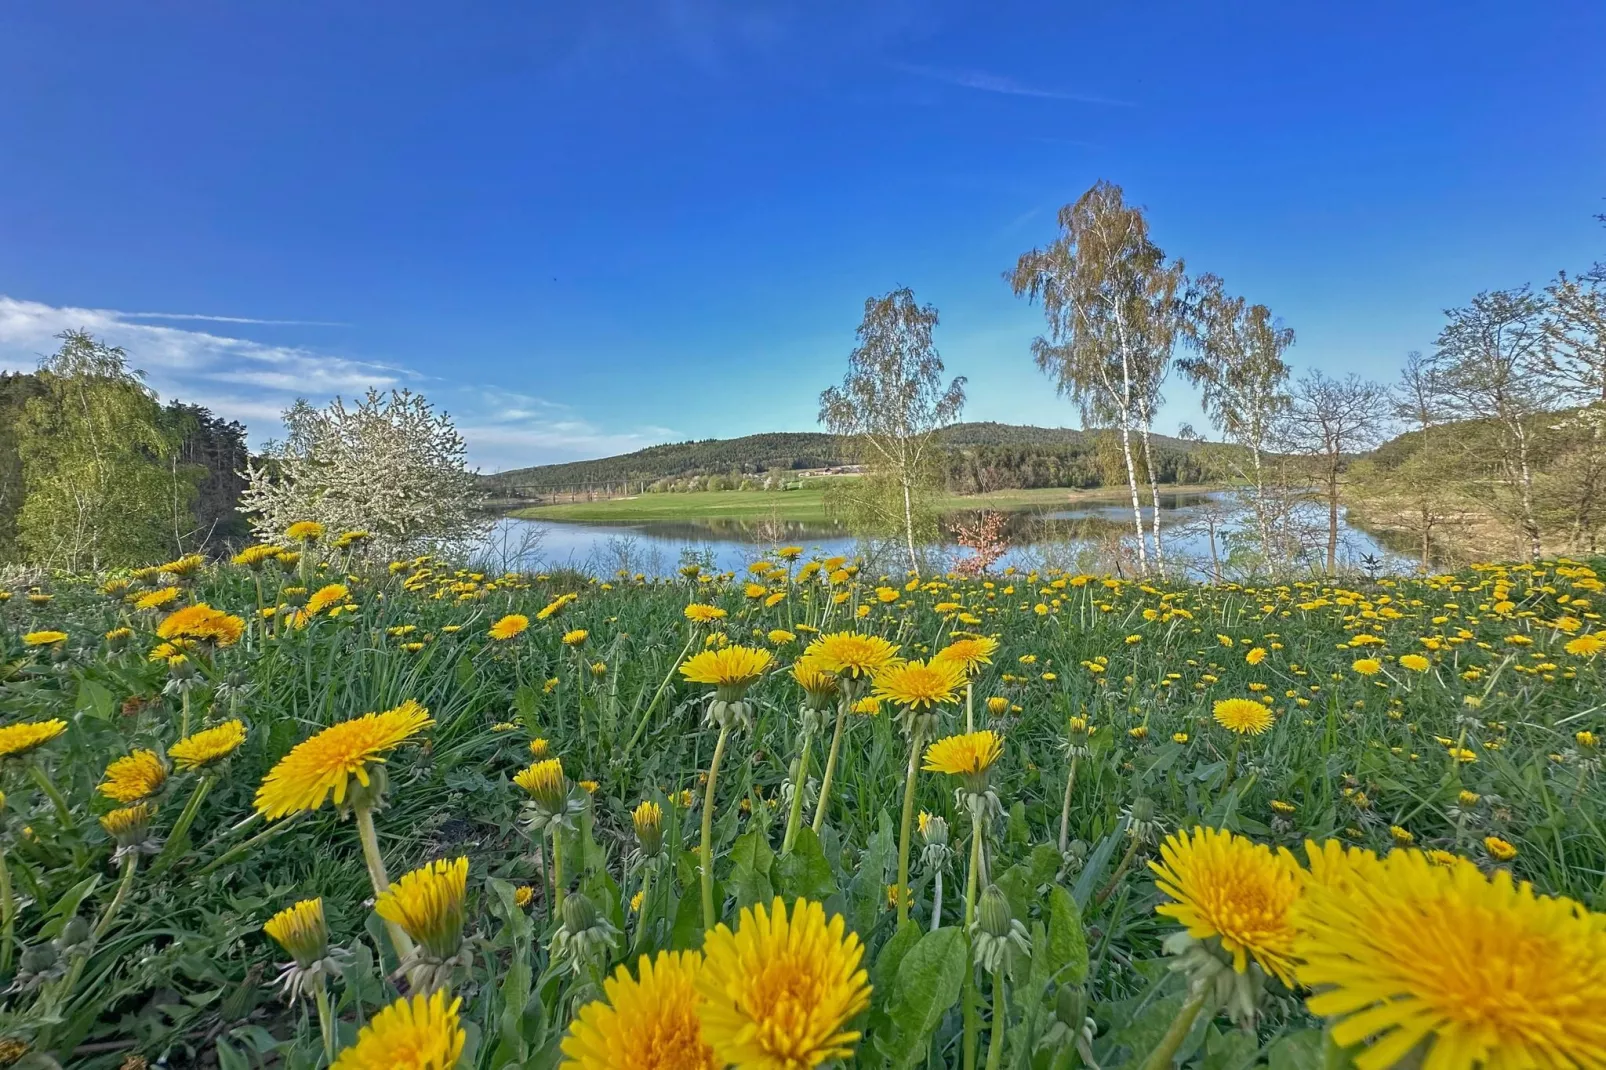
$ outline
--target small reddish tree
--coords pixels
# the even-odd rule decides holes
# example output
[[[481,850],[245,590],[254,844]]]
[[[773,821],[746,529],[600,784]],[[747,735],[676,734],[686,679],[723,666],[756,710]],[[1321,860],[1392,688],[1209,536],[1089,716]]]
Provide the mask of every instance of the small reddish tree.
[[[1009,550],[1010,544],[1005,530],[1006,518],[1001,512],[987,511],[979,514],[973,523],[961,523],[956,526],[956,542],[971,552],[954,564],[954,570],[963,576],[974,577],[983,574]]]

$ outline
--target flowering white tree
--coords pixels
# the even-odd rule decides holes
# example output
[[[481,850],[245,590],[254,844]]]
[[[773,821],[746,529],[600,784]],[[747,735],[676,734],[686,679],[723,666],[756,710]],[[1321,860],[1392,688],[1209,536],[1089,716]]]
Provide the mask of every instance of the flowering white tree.
[[[489,523],[477,508],[480,497],[476,474],[467,467],[465,444],[446,412],[437,412],[422,395],[405,390],[383,393],[372,389],[351,408],[340,398],[320,410],[301,400],[283,414],[287,435],[283,442],[270,443],[261,462],[248,462],[240,510],[250,517],[255,536],[265,541],[282,541],[285,529],[294,522],[308,519],[322,523],[331,534],[359,529],[372,535],[368,545],[377,553],[390,555],[458,546],[483,535]]]

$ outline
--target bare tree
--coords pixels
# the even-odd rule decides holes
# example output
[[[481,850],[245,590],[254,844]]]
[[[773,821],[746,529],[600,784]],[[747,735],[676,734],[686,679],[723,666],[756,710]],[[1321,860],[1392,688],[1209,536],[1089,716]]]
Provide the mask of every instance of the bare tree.
[[[1548,306],[1543,322],[1546,363],[1569,404],[1577,408],[1561,421],[1560,430],[1583,432],[1569,438],[1574,444],[1558,471],[1571,515],[1572,546],[1595,550],[1599,505],[1606,482],[1606,264],[1599,264],[1584,274],[1571,277],[1562,271],[1546,291]]]
[[[868,298],[857,334],[859,343],[849,356],[849,369],[840,387],[830,387],[820,395],[819,421],[833,433],[850,437],[867,468],[862,484],[864,493],[880,498],[890,491],[902,513],[901,531],[912,569],[918,576],[920,565],[915,533],[924,493],[933,486],[939,453],[936,432],[956,420],[964,405],[964,377],[956,377],[944,388],[942,381],[944,366],[931,336],[939,318],[935,307],[917,305],[912,291],[903,287],[878,298]]]
[[[1313,460],[1328,512],[1325,564],[1327,575],[1336,575],[1342,479],[1349,456],[1374,446],[1386,424],[1390,408],[1388,393],[1382,385],[1351,374],[1342,379],[1334,379],[1315,369],[1301,378],[1294,386],[1278,434],[1288,450]]]
[[[1547,340],[1544,325],[1545,302],[1526,287],[1479,293],[1467,307],[1445,310],[1448,321],[1438,337],[1434,359],[1434,379],[1448,413],[1460,419],[1485,421],[1492,430],[1497,462],[1516,500],[1509,508],[1534,561],[1542,555],[1540,522],[1534,496],[1534,426],[1536,419],[1556,406],[1564,395],[1546,362]]]
[[[1244,298],[1226,294],[1221,278],[1207,274],[1196,280],[1189,297],[1188,339],[1194,351],[1177,364],[1185,376],[1201,389],[1204,412],[1227,439],[1245,449],[1250,464],[1240,475],[1251,489],[1250,501],[1262,554],[1267,563],[1275,568],[1288,557],[1286,530],[1289,507],[1287,495],[1270,484],[1265,458],[1278,416],[1289,405],[1285,388],[1290,370],[1283,356],[1294,341],[1294,331],[1278,322],[1265,305],[1248,305]]]
[[[1164,571],[1159,519],[1157,479],[1150,442],[1151,426],[1184,317],[1180,294],[1185,282],[1183,263],[1169,260],[1151,239],[1142,208],[1125,204],[1121,188],[1102,180],[1059,213],[1060,236],[1047,247],[1023,254],[1007,278],[1016,294],[1042,303],[1049,332],[1033,340],[1032,349],[1038,368],[1055,378],[1058,391],[1079,404],[1085,424],[1114,423],[1119,432],[1133,509],[1140,571],[1149,567],[1132,436],[1140,435],[1154,511],[1152,535],[1157,566]]]

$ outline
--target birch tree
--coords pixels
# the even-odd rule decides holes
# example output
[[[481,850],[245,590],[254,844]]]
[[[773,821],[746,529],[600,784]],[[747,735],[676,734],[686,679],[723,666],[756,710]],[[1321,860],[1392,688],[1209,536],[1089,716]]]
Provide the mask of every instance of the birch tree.
[[[1183,264],[1169,260],[1151,238],[1143,210],[1126,204],[1120,187],[1101,180],[1057,216],[1061,234],[1050,245],[1022,254],[1013,272],[1005,275],[1016,295],[1041,303],[1049,330],[1031,343],[1037,367],[1055,380],[1057,391],[1078,404],[1085,424],[1113,424],[1119,435],[1131,499],[1140,570],[1147,573],[1150,565],[1132,437],[1139,436],[1154,511],[1152,534],[1156,567],[1164,569],[1156,475],[1150,441],[1152,424],[1182,322]]]
[[[1563,395],[1546,363],[1545,302],[1526,287],[1479,293],[1467,307],[1446,310],[1447,324],[1439,333],[1434,359],[1435,380],[1450,416],[1486,422],[1493,432],[1494,457],[1515,500],[1507,506],[1534,561],[1542,555],[1541,525],[1534,495],[1536,419],[1556,406]]]
[[[1294,342],[1294,331],[1278,322],[1265,305],[1249,305],[1244,298],[1227,294],[1221,279],[1208,273],[1195,281],[1189,300],[1188,338],[1193,351],[1177,363],[1181,371],[1202,393],[1202,407],[1214,426],[1247,453],[1250,464],[1240,475],[1251,489],[1250,502],[1262,555],[1275,568],[1289,557],[1283,530],[1289,513],[1287,496],[1270,487],[1265,458],[1277,419],[1288,405],[1286,386],[1290,371],[1283,355]]]
[[[1340,506],[1345,467],[1349,456],[1375,445],[1390,412],[1388,393],[1381,385],[1352,374],[1338,380],[1315,369],[1294,384],[1282,425],[1282,439],[1290,451],[1312,458],[1327,511],[1325,566],[1328,576],[1337,574]]]
[[[840,386],[830,387],[820,395],[819,420],[830,432],[846,437],[866,470],[859,487],[859,501],[885,518],[888,496],[899,520],[891,526],[899,531],[913,572],[921,571],[915,531],[928,511],[930,493],[940,478],[938,431],[957,420],[965,400],[963,376],[943,385],[944,365],[932,338],[939,316],[934,306],[917,304],[910,288],[900,288],[880,297],[867,299],[847,372]]]

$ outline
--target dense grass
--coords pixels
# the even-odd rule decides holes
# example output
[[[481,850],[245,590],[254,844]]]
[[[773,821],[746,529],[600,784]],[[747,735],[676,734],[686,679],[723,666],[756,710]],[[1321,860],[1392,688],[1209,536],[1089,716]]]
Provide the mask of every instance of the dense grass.
[[[111,1068],[133,1053],[176,1066],[319,1066],[319,1028],[306,1007],[287,1008],[265,987],[285,955],[258,931],[268,916],[302,896],[323,895],[335,944],[351,949],[350,967],[331,987],[341,1043],[398,992],[394,955],[376,916],[355,829],[329,806],[273,825],[251,816],[256,784],[293,745],[335,722],[418,699],[435,724],[388,760],[388,805],[375,820],[391,878],[435,857],[468,857],[473,964],[457,974],[473,1067],[550,1066],[574,1008],[598,994],[599,970],[649,951],[700,944],[696,823],[716,732],[702,722],[706,693],[674,672],[685,651],[730,641],[772,650],[776,668],[752,688],[753,730],[734,734],[717,786],[711,838],[720,918],[775,894],[820,899],[862,937],[875,991],[855,1065],[959,1065],[959,931],[970,824],[947,777],[918,775],[915,808],[946,818],[953,835],[938,933],[899,929],[889,904],[908,744],[891,711],[847,717],[840,772],[818,837],[806,826],[784,856],[788,768],[800,749],[800,689],[784,671],[816,629],[853,629],[885,636],[921,658],[963,631],[997,637],[1001,648],[973,683],[971,717],[1005,735],[986,859],[1035,951],[1008,985],[1006,1066],[1074,1066],[1079,1058],[1055,1018],[1073,1004],[1097,1022],[1090,1053],[1105,1067],[1143,1058],[1181,1002],[1180,980],[1160,967],[1160,943],[1175,927],[1152,912],[1160,897],[1144,867],[1159,834],[1205,822],[1281,846],[1334,836],[1384,852],[1403,834],[1494,868],[1485,836],[1511,843],[1515,874],[1599,911],[1606,902],[1606,845],[1597,762],[1573,737],[1606,723],[1598,662],[1564,645],[1597,626],[1601,584],[1587,568],[1552,564],[1347,588],[1311,582],[1251,589],[1140,584],[1065,574],[909,583],[778,561],[767,574],[589,582],[550,620],[535,619],[565,588],[543,576],[481,577],[425,562],[389,569],[308,557],[292,571],[210,567],[179,581],[185,595],[250,619],[243,641],[174,666],[147,658],[161,614],[65,578],[37,606],[19,594],[0,607],[3,723],[63,718],[66,734],[4,769],[6,867],[19,904],[0,977],[8,985],[0,1029],[77,1068]],[[160,862],[145,857],[116,913],[109,841],[94,819],[115,805],[95,791],[108,762],[135,749],[172,747],[187,709],[192,726],[240,717],[249,735],[197,809],[193,831]],[[550,841],[520,826],[522,795],[509,781],[542,738],[572,779],[596,781],[574,831],[563,836],[568,891],[584,893],[620,934],[602,962],[574,971],[551,958]],[[1273,1066],[1312,1049],[1301,1000],[1274,984],[1245,1050],[1224,1022],[1202,1022],[1185,1052],[1274,1050]],[[1262,696],[1278,717],[1270,730],[1237,743],[1209,717],[1213,700]],[[56,948],[62,965],[81,963],[75,982],[17,975],[20,962],[37,968],[71,917],[107,924],[99,944]],[[258,602],[292,608],[335,578],[349,585],[349,610],[296,627],[257,615]],[[655,869],[633,856],[630,809],[645,798],[665,805],[666,856]],[[1058,850],[1070,716],[1093,724],[1070,794],[1069,851]],[[912,916],[929,930],[938,874],[913,845]],[[198,778],[176,771],[165,786],[154,830],[167,837]],[[504,643],[487,638],[489,625],[511,611],[532,618],[530,630]],[[24,648],[21,636],[49,626],[70,634],[59,647]],[[696,626],[682,612],[691,601],[721,607],[724,619]],[[943,708],[939,732],[963,730],[964,701]],[[63,796],[65,818],[32,778],[31,765]],[[628,906],[651,867],[654,891],[638,912]],[[119,624],[135,633],[120,652],[101,637]],[[1408,653],[1429,659],[1423,672],[1400,663]],[[171,682],[198,670],[187,696]]]

